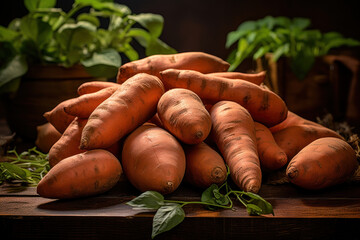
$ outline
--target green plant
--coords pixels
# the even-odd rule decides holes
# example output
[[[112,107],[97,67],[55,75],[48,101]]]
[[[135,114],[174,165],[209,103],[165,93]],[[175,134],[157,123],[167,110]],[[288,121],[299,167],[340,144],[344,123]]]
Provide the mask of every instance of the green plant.
[[[115,76],[122,61],[120,53],[122,53],[131,61],[139,59],[139,54],[134,45],[134,40],[145,49],[145,55],[175,53],[175,50],[159,39],[163,29],[163,19],[162,15],[147,13],[133,14],[127,6],[113,2],[113,0],[75,0],[70,10],[66,12],[56,7],[56,0],[23,0],[29,13],[21,18],[16,18],[6,27],[0,25],[0,91],[16,91],[21,76],[25,74],[30,64],[55,64],[68,67],[81,63],[92,76],[110,78]]]
[[[360,42],[350,38],[344,38],[339,32],[333,32],[323,33],[319,30],[315,29],[308,29],[311,24],[310,19],[304,18],[295,18],[291,19],[286,17],[276,17],[268,16],[256,21],[246,21],[240,24],[236,30],[228,33],[226,43],[226,48],[230,48],[233,44],[237,43],[237,47],[229,54],[228,61],[231,65],[228,71],[234,71],[246,57],[251,57],[255,60],[260,58],[268,53],[272,53],[272,61],[276,61],[282,56],[291,58],[291,68],[295,75],[300,79],[304,78],[313,65],[316,57],[326,55],[331,49],[342,46],[359,46]]]
[[[142,194],[128,202],[126,204],[138,210],[150,210],[156,212],[153,219],[152,232],[152,239],[159,234],[170,230],[182,222],[185,217],[185,213],[183,209],[184,206],[190,204],[200,204],[205,206],[210,210],[214,211],[220,209],[233,209],[234,207],[233,201],[230,196],[235,197],[240,203],[244,205],[249,215],[263,215],[270,214],[274,215],[273,208],[271,204],[257,194],[232,189],[227,181],[219,187],[215,184],[213,184],[202,192],[200,201],[189,201],[169,200],[165,199],[163,195],[155,191],[147,191],[142,193]],[[229,170],[228,168],[227,176],[229,176]]]

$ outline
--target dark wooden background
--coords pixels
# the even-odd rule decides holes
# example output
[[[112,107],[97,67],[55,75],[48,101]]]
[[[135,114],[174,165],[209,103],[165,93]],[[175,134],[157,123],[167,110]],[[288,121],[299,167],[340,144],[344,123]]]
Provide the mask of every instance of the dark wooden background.
[[[311,0],[274,0],[270,1],[266,0],[209,0],[205,1],[187,0],[115,0],[116,2],[127,5],[135,14],[142,13],[154,13],[161,14],[165,20],[165,25],[161,39],[173,47],[180,52],[185,51],[204,51],[218,56],[224,58],[228,56],[230,50],[225,48],[226,36],[228,32],[235,30],[240,23],[247,20],[256,20],[264,17],[268,15],[275,16],[300,17],[310,18],[312,22],[312,27],[326,32],[331,31],[336,31],[341,33],[345,36],[360,39],[360,33],[359,29],[360,21],[360,16],[357,6],[357,1],[343,0]],[[20,17],[26,14],[27,11],[23,4],[23,0],[14,0],[10,1],[6,1],[0,9],[0,20],[1,25],[6,25],[15,17]],[[67,10],[71,7],[73,0],[58,0],[57,6]],[[358,56],[359,51],[351,52]]]

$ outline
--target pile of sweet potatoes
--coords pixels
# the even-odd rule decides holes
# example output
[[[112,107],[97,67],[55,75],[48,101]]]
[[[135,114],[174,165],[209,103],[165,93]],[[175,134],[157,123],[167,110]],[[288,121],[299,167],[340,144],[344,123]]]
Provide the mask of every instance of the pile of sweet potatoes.
[[[52,110],[44,114],[49,123],[39,128],[44,134],[40,134],[36,144],[49,152],[50,171],[38,184],[37,191],[40,196],[51,198],[76,198],[102,193],[114,187],[123,174],[134,187],[141,191],[154,190],[164,194],[173,193],[183,181],[200,188],[205,188],[213,184],[222,184],[226,179],[228,167],[232,181],[242,190],[257,193],[262,186],[262,173],[285,169],[287,176],[292,183],[307,189],[319,189],[342,183],[352,176],[358,165],[354,150],[338,133],[314,122],[305,119],[288,110],[285,102],[263,84],[266,72],[254,73],[227,72],[230,64],[215,56],[200,52],[187,52],[170,55],[156,55],[125,64],[119,68],[117,82],[88,82],[78,88],[79,96],[62,102]]]

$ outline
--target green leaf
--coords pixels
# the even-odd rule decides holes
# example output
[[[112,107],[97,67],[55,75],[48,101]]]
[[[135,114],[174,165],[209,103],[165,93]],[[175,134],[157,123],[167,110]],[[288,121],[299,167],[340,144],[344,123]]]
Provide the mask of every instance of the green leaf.
[[[129,19],[131,19],[137,22],[143,27],[148,30],[152,37],[158,38],[161,34],[162,33],[164,20],[162,16],[158,14],[144,13],[143,14],[133,15],[129,16]]]
[[[311,22],[310,19],[304,18],[294,18],[291,24],[291,28],[293,29],[295,28],[301,30],[305,29],[310,26]]]
[[[96,30],[96,26],[88,22],[82,21],[81,21],[77,23],[68,23],[63,25],[59,30],[57,36],[57,40],[59,41],[60,45],[63,49],[68,51],[69,50],[76,47],[81,48],[86,44],[92,42],[93,40],[93,36]]]
[[[213,192],[215,199],[215,201],[217,204],[225,206],[229,204],[229,199],[224,195],[219,192],[219,189],[214,189]]]
[[[158,54],[172,54],[176,53],[176,50],[169,46],[164,42],[161,40],[157,38],[151,38],[151,40],[148,44],[145,50],[146,55],[148,56]]]
[[[185,217],[185,213],[180,204],[167,204],[165,205],[160,207],[157,211],[153,219],[152,235],[152,239],[153,238],[159,234],[170,230],[179,224],[183,221]]]
[[[95,77],[103,77],[110,78],[116,76],[118,69],[121,65],[121,58],[119,54],[116,50],[112,49],[106,49],[99,52],[95,52],[92,56],[91,58],[82,61],[82,63],[86,70],[90,74]]]
[[[33,18],[29,15],[22,18],[21,21],[20,29],[22,33],[23,33],[25,37],[30,39],[39,47],[46,44],[47,43],[51,40],[53,32],[51,27],[49,23],[45,22],[40,18]]]
[[[44,8],[51,8],[55,7],[56,3],[56,0],[24,0],[25,7],[27,8],[29,12],[33,12],[37,10],[37,9]]]
[[[241,38],[245,36],[249,31],[245,30],[239,30],[241,31],[237,30],[239,31],[233,31],[228,33],[225,46],[227,47],[225,48],[229,48],[231,46],[237,41]]]
[[[28,69],[27,63],[24,57],[20,55],[16,55],[4,68],[0,69],[0,88],[11,81],[20,77],[26,73]]]
[[[146,191],[137,197],[126,203],[126,204],[131,206],[135,209],[153,210],[157,210],[158,209],[162,206],[164,205],[164,199],[163,195],[155,191]]]
[[[127,34],[128,37],[132,37],[136,39],[139,43],[142,46],[146,48],[151,40],[151,35],[146,30],[139,28],[131,28]]]
[[[256,21],[246,21],[244,22],[238,26],[237,31],[244,31],[248,32],[253,31],[257,29],[258,25]]]
[[[15,39],[19,37],[19,33],[11,29],[3,27],[4,26],[0,26],[0,41],[6,41],[10,42],[15,40]]]
[[[294,56],[292,56],[291,61],[291,69],[295,75],[299,80],[303,80],[313,66],[315,61],[315,57],[312,53],[310,49],[303,49],[303,51],[297,52],[299,53]]]
[[[97,10],[101,11],[103,13],[108,13],[108,15],[115,14],[119,15],[120,16],[125,16],[131,14],[131,10],[125,5],[116,3],[112,0],[75,0],[75,4],[80,4],[86,6],[90,6]]]
[[[253,204],[247,204],[246,208],[249,215],[261,215],[262,213],[262,209],[259,207]]]
[[[129,44],[125,44],[122,49],[122,51],[130,61],[134,61],[139,59],[139,55],[135,49]]]
[[[261,212],[261,214],[270,214],[274,215],[273,209],[271,204],[257,194],[249,192],[243,192],[242,194],[242,198],[247,204],[247,206],[250,205],[250,208],[256,210],[254,209],[259,209],[262,211],[258,211],[259,213]],[[256,207],[256,208],[252,206],[253,205],[257,206]]]
[[[217,185],[216,184],[212,184],[211,186],[204,190],[201,196],[201,202],[212,204],[219,204],[217,203],[217,199],[215,196],[216,193],[218,197],[218,199],[222,198],[219,196],[219,189]],[[205,206],[210,210],[214,210],[218,209],[214,206],[208,205]],[[221,203],[221,200],[220,201]]]
[[[17,166],[17,165],[11,163],[5,162],[1,162],[3,163],[0,163],[2,168],[7,172],[7,174],[11,175],[13,178],[18,179],[27,179],[30,175],[31,177],[31,173],[27,170]]]
[[[270,51],[270,46],[268,45],[260,47],[255,53],[254,52],[253,59],[258,59],[262,57],[267,53]]]
[[[290,45],[287,43],[285,43],[285,44],[278,47],[274,52],[272,57],[272,61],[275,62],[282,56],[286,55],[289,51],[290,49]]]
[[[77,22],[78,22],[82,21],[89,22],[95,26],[98,27],[100,26],[100,22],[98,18],[95,16],[91,14],[87,13],[81,13],[77,18]]]

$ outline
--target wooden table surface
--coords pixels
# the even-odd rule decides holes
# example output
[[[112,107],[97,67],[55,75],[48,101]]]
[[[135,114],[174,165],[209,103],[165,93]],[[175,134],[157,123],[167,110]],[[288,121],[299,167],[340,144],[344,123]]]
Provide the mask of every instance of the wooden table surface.
[[[300,189],[290,184],[272,185],[263,185],[258,194],[271,203],[274,209],[275,216],[270,215],[262,216],[249,216],[244,207],[238,204],[231,210],[224,210],[210,211],[199,205],[188,205],[184,207],[186,217],[182,223],[168,232],[159,235],[154,239],[288,239],[360,239],[360,189],[358,184],[347,184],[320,191],[313,192]],[[34,187],[16,188],[6,185],[0,186],[0,221],[1,239],[151,239],[152,219],[155,213],[149,212],[141,212],[134,210],[125,203],[139,194],[126,180],[121,180],[118,185],[105,194],[81,199],[65,200],[56,200],[43,198],[38,196]],[[182,184],[177,191],[165,199],[196,201],[200,199],[201,191]]]

